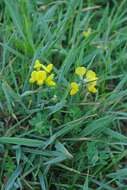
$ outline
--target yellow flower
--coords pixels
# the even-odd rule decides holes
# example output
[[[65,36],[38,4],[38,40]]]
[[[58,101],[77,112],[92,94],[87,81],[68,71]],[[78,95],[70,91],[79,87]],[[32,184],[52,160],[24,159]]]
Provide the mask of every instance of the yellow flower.
[[[45,71],[38,71],[36,77],[36,81],[38,85],[42,85],[46,79],[46,75],[47,76]]]
[[[83,32],[83,36],[86,38],[88,38],[91,34],[91,28],[88,28],[88,30]]]
[[[88,70],[86,74],[86,79],[90,82],[92,82],[93,81],[96,86],[95,82],[96,83],[98,78],[97,77],[95,72],[91,70]]]
[[[36,82],[37,76],[37,71],[33,71],[31,74],[31,76],[29,82],[32,83]]]
[[[42,64],[42,68],[48,73],[50,73],[51,72],[53,68],[53,64],[49,64],[46,66]]]
[[[42,67],[42,65],[38,59],[35,61],[34,70],[35,68],[38,72]]]
[[[50,73],[51,72],[53,68],[53,64],[48,64],[46,68],[47,72]]]
[[[94,93],[98,92],[97,91],[96,87],[93,85],[88,85],[87,87],[89,92]]]
[[[83,77],[83,76],[86,72],[86,68],[84,67],[77,67],[75,71],[76,74],[82,77]]]
[[[76,94],[79,90],[79,85],[75,82],[73,82],[69,85],[71,85],[70,95],[72,96]]]
[[[56,82],[53,80],[54,76],[54,74],[52,74],[48,76],[46,80],[46,84],[49,86],[56,86]]]
[[[95,72],[91,70],[88,70],[86,74],[86,78],[88,82],[87,87],[88,91],[94,93],[98,92],[97,91],[96,87],[95,87],[97,83],[97,79],[98,79]]]

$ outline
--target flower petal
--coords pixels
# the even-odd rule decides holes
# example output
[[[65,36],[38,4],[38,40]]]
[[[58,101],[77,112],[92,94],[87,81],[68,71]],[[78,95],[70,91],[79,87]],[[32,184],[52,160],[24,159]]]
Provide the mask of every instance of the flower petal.
[[[49,64],[48,66],[47,64],[46,70],[49,74],[51,72],[53,68],[53,64]]]
[[[37,71],[33,71],[31,74],[31,76],[29,82],[32,83],[36,82],[37,78]]]
[[[97,91],[96,87],[93,85],[88,85],[87,87],[89,92],[94,93],[98,92]]]
[[[46,80],[46,84],[49,86],[55,86],[56,84],[56,82],[52,79],[54,78],[54,74],[52,74],[48,76]]]
[[[83,36],[86,38],[88,38],[91,34],[92,29],[90,28],[88,28],[88,30],[83,32]]]
[[[96,73],[94,71],[90,70],[88,70],[86,74],[86,78],[89,79],[96,78]]]
[[[72,96],[76,94],[79,90],[79,85],[75,82],[73,82],[69,85],[71,85],[70,95]]]
[[[83,77],[83,76],[86,72],[86,68],[84,67],[77,67],[75,71],[76,74],[82,77]]]
[[[36,80],[38,85],[39,85],[43,84],[46,79],[46,75],[47,76],[45,71],[38,71],[37,74],[37,79]]]
[[[42,68],[42,65],[38,59],[35,61],[34,69],[39,70]]]

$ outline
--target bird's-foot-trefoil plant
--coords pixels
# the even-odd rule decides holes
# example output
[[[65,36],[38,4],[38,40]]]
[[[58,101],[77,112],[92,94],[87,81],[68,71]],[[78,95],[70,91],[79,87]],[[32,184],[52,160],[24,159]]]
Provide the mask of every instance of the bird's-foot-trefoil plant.
[[[98,78],[96,74],[93,70],[90,70],[83,66],[80,66],[75,69],[74,75],[77,75],[78,77],[77,81],[70,81],[68,82],[69,86],[69,95],[72,96],[76,95],[79,91],[80,91],[81,87],[86,88],[88,92],[95,94],[97,91],[97,82]],[[54,65],[53,64],[49,64],[46,66],[43,64],[37,59],[35,62],[34,66],[34,70],[32,71],[31,76],[29,80],[30,83],[35,84],[39,86],[45,85],[49,87],[55,87],[57,86],[57,82],[54,80],[55,76],[54,72],[53,74],[53,69]]]

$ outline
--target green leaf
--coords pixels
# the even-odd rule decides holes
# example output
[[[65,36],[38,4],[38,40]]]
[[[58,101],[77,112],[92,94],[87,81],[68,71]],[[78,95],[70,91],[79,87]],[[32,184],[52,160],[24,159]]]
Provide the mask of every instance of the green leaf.
[[[23,146],[34,147],[42,147],[44,144],[44,142],[40,140],[30,139],[25,138],[11,137],[0,137],[0,143],[3,144],[14,144]]]
[[[9,178],[6,185],[5,186],[5,190],[12,190],[14,184],[17,178],[17,176],[18,178],[21,173],[21,168],[19,167],[17,167],[15,171],[13,173]]]

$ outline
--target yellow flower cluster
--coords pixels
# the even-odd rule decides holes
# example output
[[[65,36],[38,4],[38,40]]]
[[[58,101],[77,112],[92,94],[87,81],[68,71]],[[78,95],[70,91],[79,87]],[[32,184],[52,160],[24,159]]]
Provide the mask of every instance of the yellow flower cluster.
[[[78,77],[79,75],[82,80],[83,78],[86,83],[87,90],[92,93],[96,93],[97,91],[96,87],[97,83],[97,79],[98,79],[95,72],[91,70],[88,70],[84,67],[77,67],[75,71],[75,75],[76,74],[78,75]],[[73,82],[69,85],[71,86],[70,93],[71,96],[75,95],[79,90],[79,84],[75,82]],[[84,77],[85,75],[85,79]]]
[[[53,64],[49,64],[46,66],[41,63],[40,62],[38,59],[35,61],[34,68],[36,70],[32,71],[31,76],[29,82],[31,83],[35,83],[40,86],[41,85],[45,84],[44,83],[49,86],[55,86],[56,84],[56,82],[54,80],[54,74],[50,72],[53,70]]]

